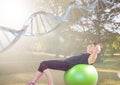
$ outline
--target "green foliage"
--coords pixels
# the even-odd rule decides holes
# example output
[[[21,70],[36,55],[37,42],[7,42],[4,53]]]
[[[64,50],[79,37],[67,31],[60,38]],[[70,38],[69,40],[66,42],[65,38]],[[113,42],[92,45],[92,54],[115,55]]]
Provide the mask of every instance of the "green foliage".
[[[119,35],[115,37],[117,38],[113,41],[113,45],[111,45],[115,48],[114,49],[118,51],[119,49],[120,51],[120,36]]]

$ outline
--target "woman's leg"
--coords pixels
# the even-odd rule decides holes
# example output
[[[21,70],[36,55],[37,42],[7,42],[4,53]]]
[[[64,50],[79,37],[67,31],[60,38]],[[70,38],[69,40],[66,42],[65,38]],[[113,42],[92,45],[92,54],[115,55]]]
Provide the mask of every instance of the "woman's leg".
[[[35,84],[33,85],[35,85],[38,80],[40,79],[43,74],[45,74],[46,77],[48,81],[48,85],[53,85],[53,82],[51,72],[50,74],[49,69],[45,69],[47,70],[44,70],[44,72],[39,72],[38,70],[35,76],[31,82]]]
[[[35,77],[33,78],[32,83],[35,83],[32,85],[35,85],[38,80],[40,79],[43,74],[45,74],[46,77],[48,81],[48,85],[53,85],[53,82],[52,77],[48,69],[60,70],[65,71],[68,69],[69,69],[69,67],[64,61],[58,60],[52,60],[48,61],[45,61],[41,62],[40,67],[39,65],[38,71]],[[33,84],[29,84],[27,85],[31,85]]]
[[[51,73],[50,73],[49,69],[46,69],[44,72],[45,75],[48,81],[48,85],[54,85],[54,84]]]
[[[35,76],[31,82],[35,84],[36,84],[36,82],[40,79],[43,74],[43,72],[40,72],[38,70]]]

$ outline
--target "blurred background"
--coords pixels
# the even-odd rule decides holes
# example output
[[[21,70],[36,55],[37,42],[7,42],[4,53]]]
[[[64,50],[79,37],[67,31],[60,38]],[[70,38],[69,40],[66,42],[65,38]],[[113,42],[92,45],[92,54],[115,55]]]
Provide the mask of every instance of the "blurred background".
[[[120,1],[118,0],[107,0],[105,1],[115,2],[111,4],[98,3],[97,7],[94,10],[96,11],[88,11],[88,9],[76,7],[69,12],[67,18],[67,20],[63,22],[53,31],[42,36],[27,36],[21,35],[20,39],[15,43],[8,49],[3,52],[0,52],[0,85],[26,85],[26,82],[32,79],[34,76],[41,61],[45,60],[54,59],[64,59],[68,57],[73,55],[77,55],[81,53],[86,52],[86,46],[92,42],[92,41],[99,42],[101,46],[102,50],[102,52],[100,53],[96,62],[94,65],[98,71],[99,76],[98,83],[97,85],[119,85],[120,83]],[[0,26],[3,26],[11,28],[15,30],[21,30],[26,21],[29,17],[32,14],[39,11],[44,11],[50,13],[54,16],[60,17],[64,15],[65,11],[67,14],[67,9],[71,6],[70,2],[74,2],[74,0],[4,0],[0,0]],[[55,84],[56,85],[65,85],[63,75],[64,77],[64,72],[60,71],[51,70]],[[37,85],[47,85],[47,81],[45,77],[44,76],[39,80]],[[82,1],[85,6],[90,6],[88,3],[83,0],[81,0]],[[90,2],[94,2],[97,0],[93,0]],[[98,0],[102,2],[104,0]],[[77,0],[75,1],[81,1]]]

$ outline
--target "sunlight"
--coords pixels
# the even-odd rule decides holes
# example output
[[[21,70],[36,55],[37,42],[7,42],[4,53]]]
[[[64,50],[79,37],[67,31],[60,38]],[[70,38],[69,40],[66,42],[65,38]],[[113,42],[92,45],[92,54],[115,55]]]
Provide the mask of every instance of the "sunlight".
[[[20,30],[28,18],[29,16],[35,12],[39,11],[43,9],[47,9],[46,8],[47,5],[43,5],[45,1],[43,0],[0,0],[0,26],[3,26],[8,27],[14,29],[18,29]]]
[[[17,28],[21,26],[22,23],[23,25],[23,21],[25,13],[25,6],[24,2],[23,2],[20,0],[2,0],[4,1],[0,1],[0,11],[1,9],[0,18],[0,25],[5,26],[12,28]]]

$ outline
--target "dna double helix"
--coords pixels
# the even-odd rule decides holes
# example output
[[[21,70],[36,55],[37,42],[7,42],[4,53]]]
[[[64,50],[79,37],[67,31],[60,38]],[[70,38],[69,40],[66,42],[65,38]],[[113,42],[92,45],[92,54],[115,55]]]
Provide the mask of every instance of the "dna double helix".
[[[81,9],[86,11],[90,13],[98,11],[101,11],[103,8],[111,6],[113,3],[114,5],[114,0],[75,0],[75,2],[72,2],[68,7],[64,14],[60,16],[56,16],[50,13],[49,13],[42,11],[37,12],[32,14],[27,20],[24,25],[23,25],[21,30],[16,30],[2,26],[0,26],[0,52],[2,52],[6,50],[12,46],[22,35],[31,36],[39,36],[44,35],[48,33],[53,31],[58,28],[61,24],[62,23],[66,21],[72,9],[75,8]]]

